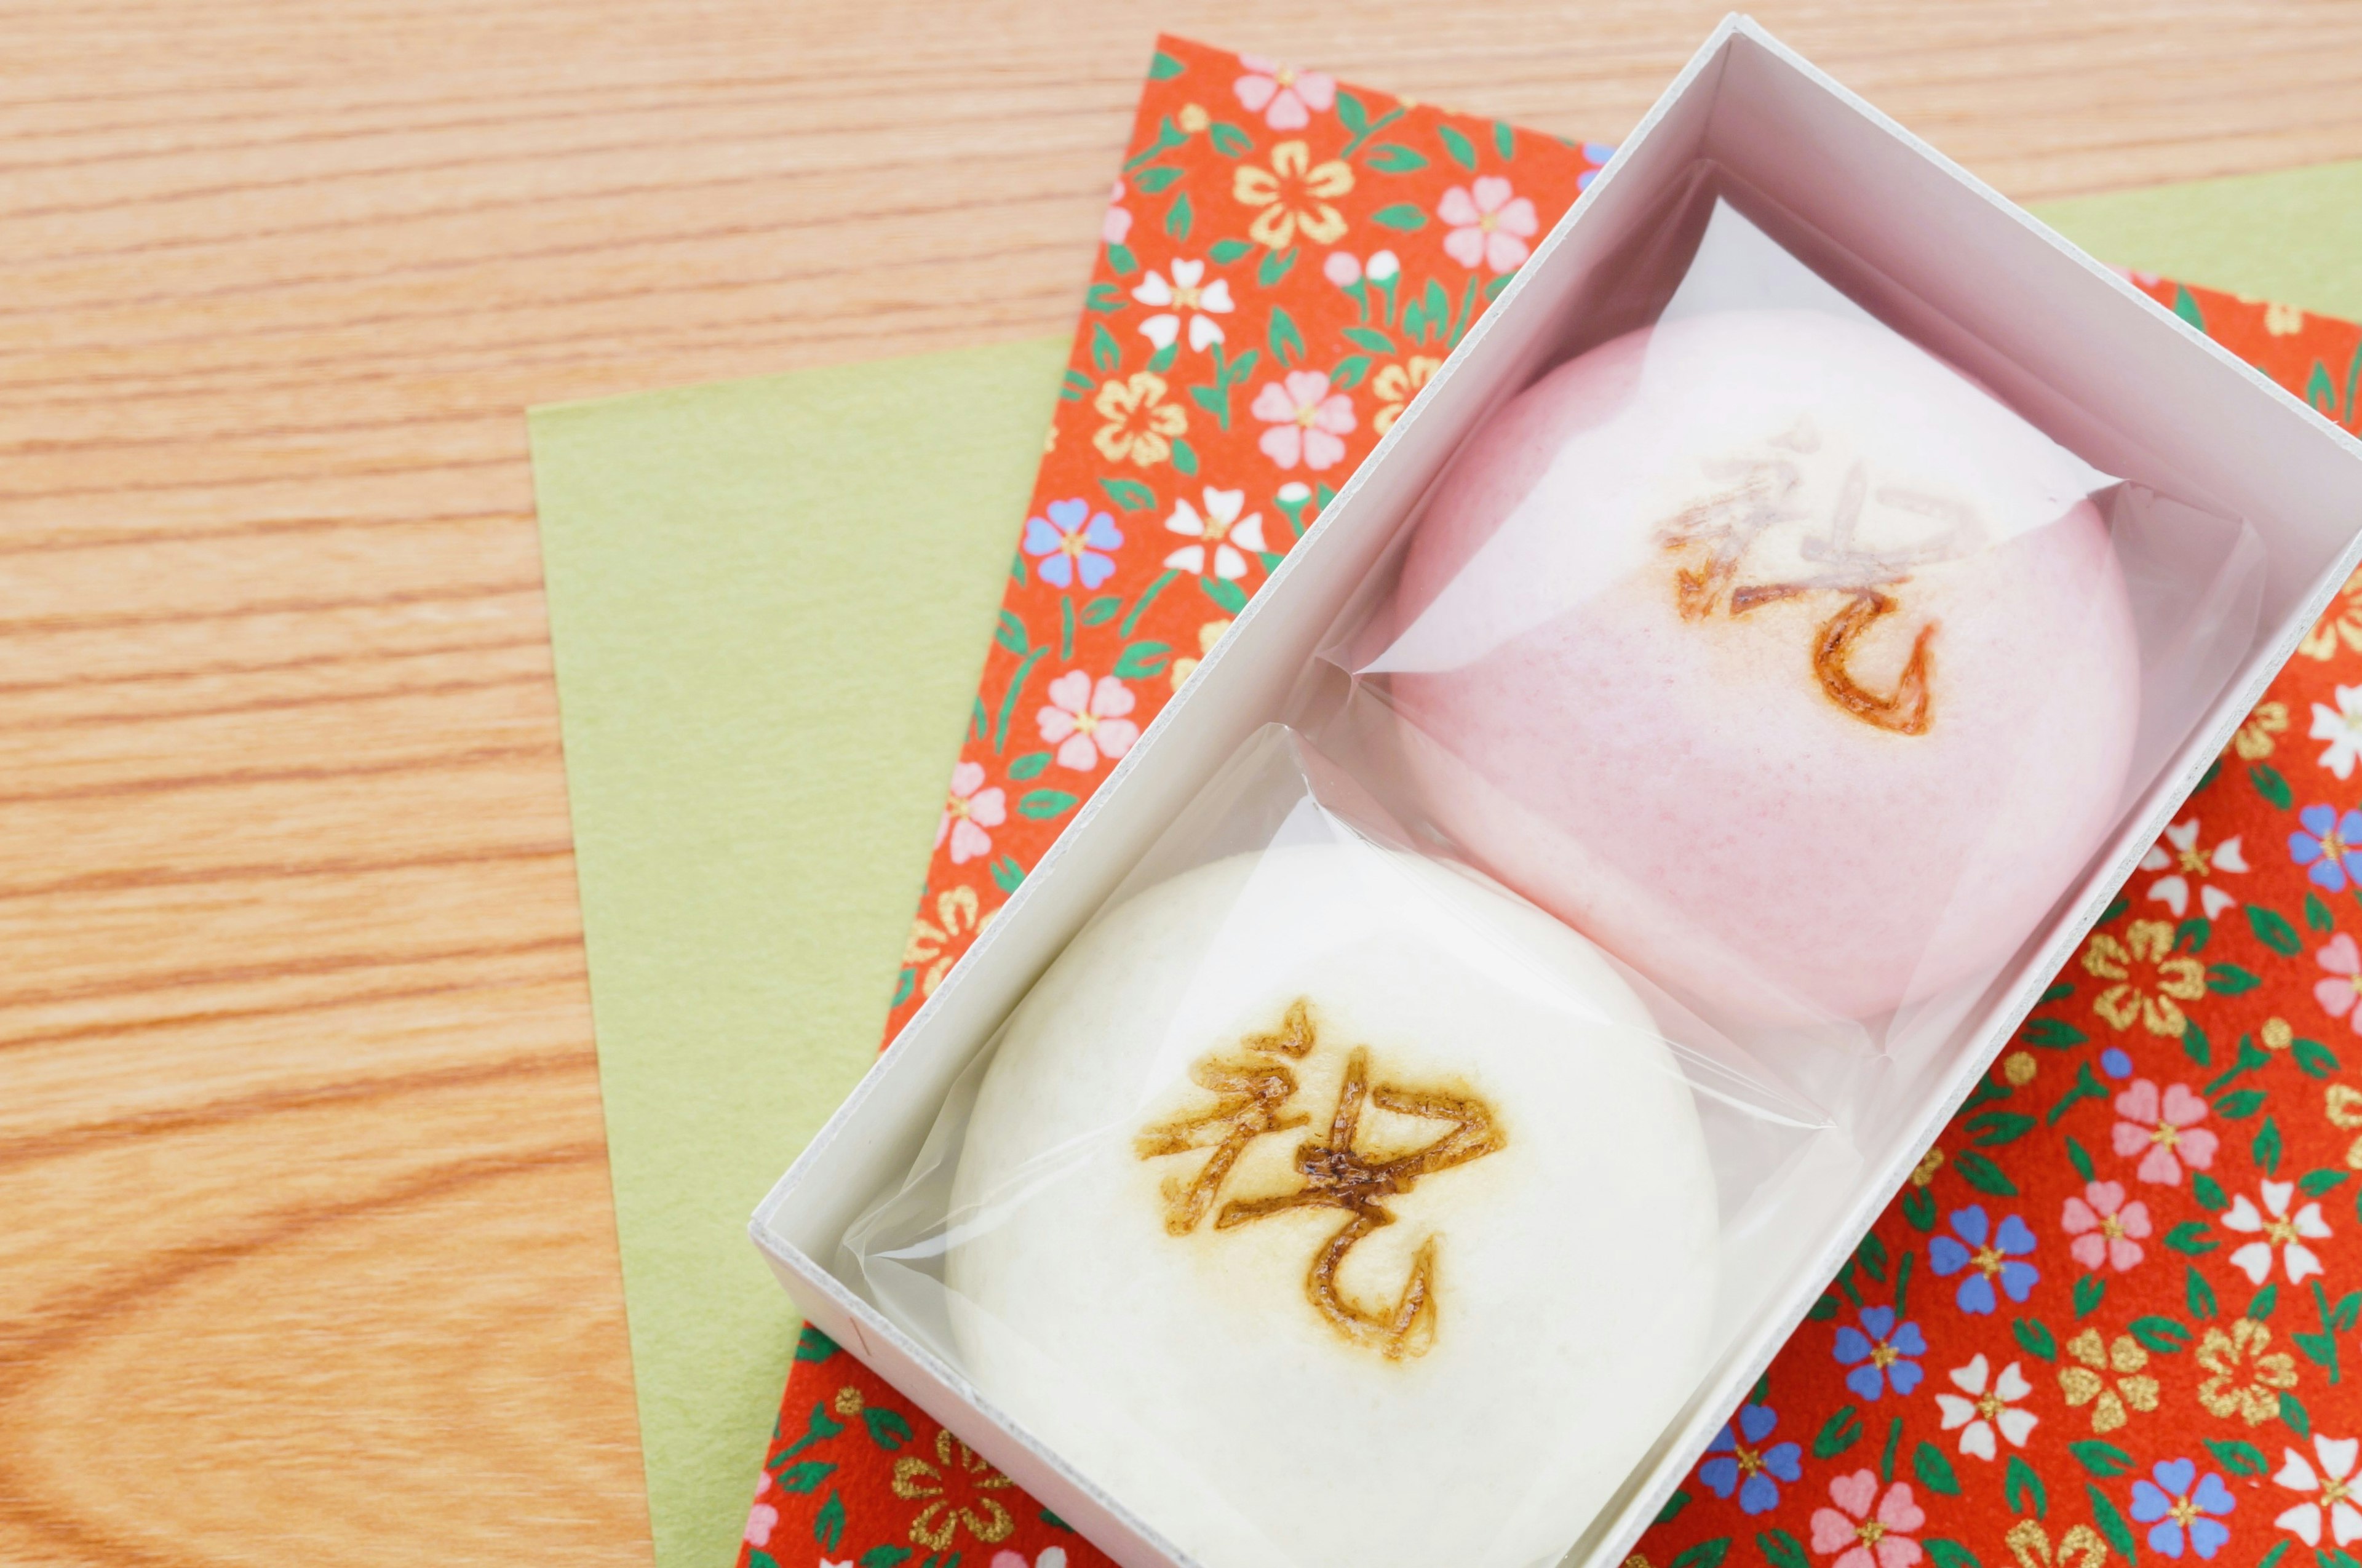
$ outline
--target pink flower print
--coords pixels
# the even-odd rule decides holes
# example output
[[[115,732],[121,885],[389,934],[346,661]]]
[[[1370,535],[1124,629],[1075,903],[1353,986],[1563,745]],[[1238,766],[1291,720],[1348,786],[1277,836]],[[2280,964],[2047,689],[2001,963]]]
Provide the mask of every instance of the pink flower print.
[[[1034,1560],[1030,1568],[1066,1568],[1067,1557],[1062,1547],[1052,1546],[1044,1549]],[[991,1559],[990,1568],[1029,1568],[1026,1558],[1021,1553],[1013,1551],[1002,1550]]]
[[[1175,550],[1162,563],[1170,569],[1202,575],[1209,571],[1226,581],[1243,578],[1249,569],[1242,549],[1261,553],[1267,547],[1259,512],[1241,517],[1245,497],[1244,490],[1222,491],[1209,487],[1202,491],[1205,510],[1202,514],[1185,499],[1177,499],[1164,525],[1168,530],[1196,541]]]
[[[2152,1234],[2151,1220],[2144,1202],[2126,1203],[2125,1189],[2119,1183],[2096,1181],[2088,1184],[2082,1195],[2066,1198],[2061,1228],[2072,1238],[2070,1252],[2075,1262],[2088,1271],[2096,1271],[2107,1263],[2122,1273],[2139,1264],[2145,1253],[2137,1242]]]
[[[955,866],[990,853],[991,840],[986,829],[1002,824],[1006,816],[1006,795],[1000,787],[983,789],[987,772],[979,763],[962,761],[955,768],[935,845],[940,848],[948,836]]]
[[[1313,472],[1330,469],[1343,460],[1347,449],[1341,437],[1357,427],[1350,399],[1344,392],[1331,392],[1329,375],[1317,371],[1290,371],[1282,381],[1265,383],[1251,406],[1254,416],[1271,425],[1259,438],[1258,447],[1282,469],[1294,469],[1300,462]]]
[[[1231,313],[1235,307],[1226,279],[1205,282],[1206,261],[1177,259],[1170,263],[1171,280],[1152,267],[1132,293],[1133,299],[1158,311],[1141,321],[1140,329],[1157,351],[1168,348],[1180,337],[1182,315],[1188,315],[1187,338],[1192,351],[1202,351],[1210,344],[1223,341],[1223,331],[1212,315]]]
[[[1838,1507],[1817,1508],[1810,1518],[1814,1551],[1838,1554],[1829,1568],[1914,1568],[1926,1555],[1918,1542],[1906,1533],[1923,1527],[1926,1519],[1907,1483],[1894,1483],[1881,1497],[1876,1473],[1867,1468],[1830,1481],[1829,1495]]]
[[[1442,242],[1449,256],[1462,265],[1473,269],[1485,264],[1499,274],[1512,271],[1529,255],[1529,242],[1540,226],[1531,200],[1514,195],[1509,181],[1494,175],[1476,178],[1469,187],[1451,186],[1439,203],[1438,215],[1450,228]]]
[[[2362,998],[2362,953],[2350,934],[2339,933],[2316,952],[2316,962],[2328,977],[2314,985],[2313,995],[2332,1018],[2346,1020],[2356,1033],[2362,1033],[2362,1007],[2356,1007],[2357,998]]]
[[[1132,215],[1120,204],[1125,193],[1123,182],[1119,178],[1112,186],[1109,206],[1103,215],[1101,234],[1102,243],[1111,246],[1124,244],[1132,226]]]
[[[1260,55],[1245,54],[1239,57],[1247,72],[1234,83],[1234,93],[1246,110],[1261,113],[1271,128],[1283,131],[1301,129],[1309,125],[1311,112],[1327,112],[1333,105],[1336,90],[1334,78],[1325,73],[1295,71]]]
[[[2174,1084],[2160,1094],[2152,1080],[2136,1078],[2113,1103],[2121,1119],[2114,1127],[2114,1148],[2121,1157],[2141,1156],[2135,1174],[2141,1182],[2178,1187],[2185,1163],[2193,1169],[2210,1168],[2218,1146],[2216,1135],[2197,1126],[2209,1114],[2207,1102],[2185,1085]]]
[[[2200,821],[2194,817],[2168,828],[2162,839],[2148,850],[2138,865],[2143,871],[2169,873],[2149,885],[2147,898],[2165,903],[2178,920],[2185,915],[2194,889],[2202,911],[2208,920],[2217,920],[2238,904],[2235,896],[2209,879],[2216,873],[2246,873],[2249,868],[2244,858],[2241,836],[2235,835],[2208,849],[2200,843]]]
[[[1088,674],[1076,668],[1058,678],[1046,689],[1050,703],[1037,711],[1037,722],[1043,740],[1056,746],[1055,757],[1060,766],[1077,771],[1092,771],[1102,756],[1110,761],[1120,758],[1139,738],[1139,726],[1127,717],[1136,705],[1134,696],[1113,675],[1100,678],[1095,687]]]
[[[770,1488],[772,1478],[767,1472],[759,1473],[755,1501],[750,1510],[744,1538],[748,1546],[759,1549],[767,1546],[778,1519],[778,1509],[764,1501]]]
[[[2297,1189],[2294,1183],[2266,1180],[2261,1185],[2262,1209],[2242,1193],[2222,1217],[2221,1223],[2229,1231],[2260,1237],[2237,1249],[2228,1260],[2259,1287],[2270,1274],[2276,1247],[2284,1248],[2282,1258],[2288,1281],[2292,1286],[2324,1271],[2318,1255],[2304,1242],[2326,1239],[2331,1233],[2317,1201],[2309,1202],[2291,1215],[2289,1210]]]

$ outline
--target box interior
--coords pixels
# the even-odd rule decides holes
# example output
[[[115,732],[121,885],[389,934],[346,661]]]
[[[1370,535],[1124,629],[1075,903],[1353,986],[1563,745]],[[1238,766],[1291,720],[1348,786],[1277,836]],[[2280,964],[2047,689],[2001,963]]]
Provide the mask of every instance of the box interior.
[[[1700,159],[1713,159],[1816,230],[1779,236],[1892,323],[1968,370],[2097,466],[2251,524],[2268,550],[2260,628],[2236,674],[2058,908],[1981,1002],[1949,1058],[1918,1077],[1870,1147],[1868,1173],[1830,1202],[1823,1244],[1771,1293],[1779,1306],[1740,1341],[1567,1562],[1609,1562],[1635,1538],[2054,974],[2354,565],[2362,511],[2362,447],[1738,17],[1726,22],[1373,454],[886,1055],[756,1211],[752,1231],[807,1313],[1129,1564],[1182,1561],[1133,1518],[982,1406],[958,1373],[906,1339],[830,1271],[845,1228],[908,1168],[953,1082],[999,1021],[1187,801],[1255,728],[1284,714],[1323,636],[1474,425],[1571,350],[1608,335],[1581,306],[1647,232],[1671,184]]]

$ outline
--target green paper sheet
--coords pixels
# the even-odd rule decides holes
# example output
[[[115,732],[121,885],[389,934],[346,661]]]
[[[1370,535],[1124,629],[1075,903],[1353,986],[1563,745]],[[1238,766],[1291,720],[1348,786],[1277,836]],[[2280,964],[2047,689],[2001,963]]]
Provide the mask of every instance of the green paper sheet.
[[[797,1319],[745,1233],[752,1209],[874,1057],[944,794],[1054,402],[1065,344],[1049,340],[535,410],[531,434],[606,1122],[657,1562],[665,1568],[729,1568],[789,1360]]]
[[[535,410],[532,438],[631,1342],[658,1568],[729,1568],[791,1349],[794,1313],[744,1236],[746,1215],[872,1058],[1065,355],[1063,337]],[[2350,316],[2362,316],[2362,162],[2054,204],[2040,213],[2092,252],[2130,267]]]

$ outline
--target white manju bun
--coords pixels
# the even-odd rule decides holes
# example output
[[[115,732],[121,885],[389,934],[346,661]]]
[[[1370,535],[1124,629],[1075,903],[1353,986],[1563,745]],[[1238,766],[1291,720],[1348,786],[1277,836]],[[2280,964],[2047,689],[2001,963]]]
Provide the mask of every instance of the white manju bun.
[[[972,1114],[955,1180],[946,1282],[965,1368],[987,1398],[1208,1568],[1512,1568],[1553,1559],[1575,1540],[1688,1396],[1706,1359],[1716,1277],[1717,1198],[1691,1091],[1640,1001],[1583,937],[1468,873],[1392,851],[1345,842],[1231,856],[1161,883],[1105,915],[1071,944],[1011,1016]],[[1219,1186],[1206,1175],[1258,1091],[1276,1129],[1248,1137]],[[1357,1073],[1366,1095],[1334,1160],[1341,1096]],[[1333,1200],[1242,1213],[1312,1189],[1319,1165]]]

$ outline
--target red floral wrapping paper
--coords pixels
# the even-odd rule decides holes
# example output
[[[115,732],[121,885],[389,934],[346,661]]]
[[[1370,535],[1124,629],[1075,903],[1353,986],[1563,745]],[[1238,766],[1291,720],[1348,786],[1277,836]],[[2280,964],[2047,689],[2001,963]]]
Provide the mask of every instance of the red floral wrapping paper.
[[[2362,1345],[2362,576],[2323,619],[2032,1016],[1639,1544],[1629,1568],[2078,1568],[2191,1558],[2256,1568],[2358,1568]],[[1154,56],[963,752],[950,788],[888,1036],[910,1016],[1609,153],[1168,38]],[[823,1336],[806,1330],[748,1523],[741,1568],[1086,1568],[1105,1557]],[[2362,328],[2141,276],[2147,292],[2350,429],[2356,425]]]

